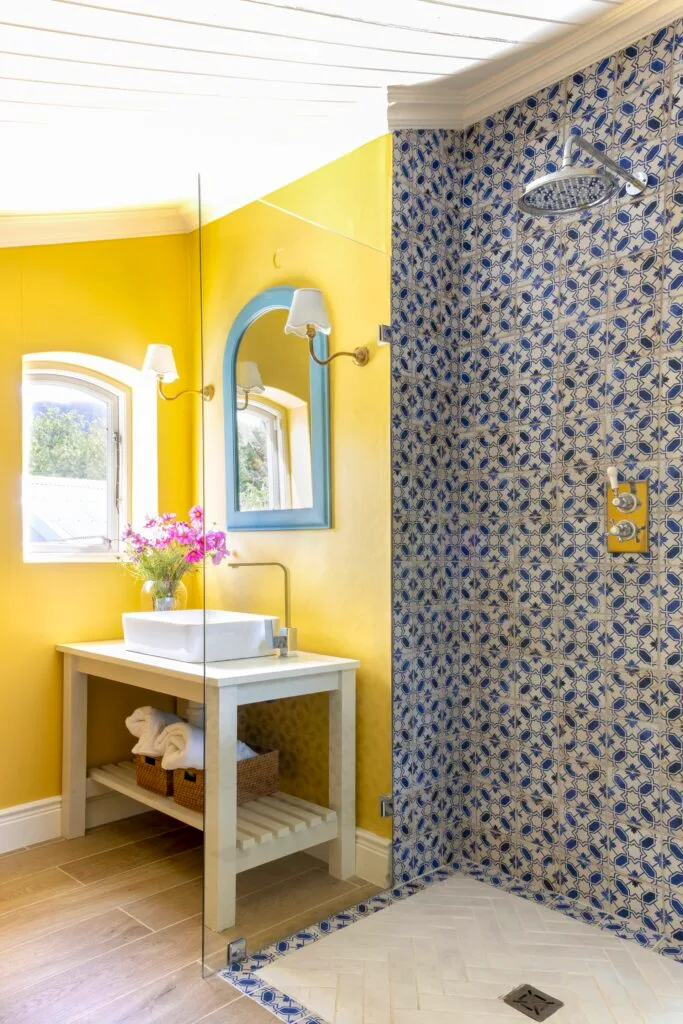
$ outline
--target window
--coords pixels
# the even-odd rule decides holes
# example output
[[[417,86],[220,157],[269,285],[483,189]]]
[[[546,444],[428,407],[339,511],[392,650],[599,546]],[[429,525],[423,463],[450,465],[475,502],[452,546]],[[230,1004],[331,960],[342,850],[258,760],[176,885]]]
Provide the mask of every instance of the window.
[[[22,497],[25,556],[50,557],[61,560],[82,556],[111,556],[117,554],[123,525],[128,519],[126,455],[130,397],[129,391],[104,377],[80,372],[74,369],[30,365],[23,370],[23,434],[24,456]]]
[[[289,507],[289,481],[285,426],[283,422],[283,411],[276,406],[265,405],[252,399],[246,409],[238,411],[239,506],[241,510],[281,509]]]

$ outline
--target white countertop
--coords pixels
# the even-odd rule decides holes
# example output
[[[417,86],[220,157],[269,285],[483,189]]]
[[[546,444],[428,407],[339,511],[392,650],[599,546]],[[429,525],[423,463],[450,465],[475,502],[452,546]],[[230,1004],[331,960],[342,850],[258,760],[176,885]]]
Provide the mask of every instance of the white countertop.
[[[225,686],[236,685],[310,675],[357,669],[360,665],[357,660],[297,651],[294,656],[284,658],[272,656],[241,660],[206,663],[206,673],[203,663],[194,664],[144,655],[126,650],[123,640],[58,644],[59,652],[94,661],[100,661],[110,664],[133,667],[138,670],[196,682],[206,679],[207,684]]]

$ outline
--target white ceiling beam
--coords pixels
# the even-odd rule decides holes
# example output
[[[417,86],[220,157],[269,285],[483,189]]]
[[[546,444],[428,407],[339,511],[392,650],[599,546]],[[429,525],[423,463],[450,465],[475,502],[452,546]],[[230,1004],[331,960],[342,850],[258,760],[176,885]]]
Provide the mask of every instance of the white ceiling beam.
[[[128,68],[73,63],[66,66],[58,60],[30,58],[4,55],[0,61],[0,82],[33,83],[48,89],[58,85],[81,88],[87,101],[89,89],[94,93],[98,90],[109,89],[122,93],[153,94],[176,96],[192,96],[210,99],[230,99],[236,96],[271,97],[276,86],[278,99],[317,98],[341,99],[351,102],[359,102],[385,87],[381,84],[347,84],[330,81],[316,81],[313,75],[305,82],[264,80],[224,76],[173,74]]]
[[[367,65],[367,54],[408,54],[444,58],[487,58],[499,52],[508,37],[482,32],[479,36],[463,30],[460,35],[448,34],[438,35],[381,25],[359,25],[356,20],[334,19],[303,15],[300,22],[276,7],[261,9],[259,5],[244,5],[243,9],[251,17],[240,16],[224,24],[199,22],[186,18],[182,20],[95,7],[66,0],[22,0],[21,4],[9,7],[0,20],[4,23],[109,39],[218,52],[236,52],[244,55],[278,57],[287,56],[304,60],[337,59],[342,52],[346,61]],[[519,24],[521,19],[510,19],[514,25]]]
[[[48,59],[64,66],[62,78],[67,79],[73,64],[88,68],[107,67],[115,69],[132,69],[173,75],[212,76],[219,78],[248,78],[274,82],[333,82],[338,84],[380,86],[393,82],[409,84],[439,77],[438,71],[433,69],[434,62],[427,58],[406,62],[410,68],[404,71],[389,67],[373,68],[341,67],[330,64],[309,62],[302,65],[296,61],[221,55],[120,43],[112,44],[105,40],[93,40],[76,36],[64,36],[42,31],[0,27],[0,64],[14,56],[34,59],[37,64]],[[459,65],[464,68],[471,66],[471,62],[465,60]]]
[[[37,53],[48,56],[59,56],[78,47],[86,59],[97,59],[93,55],[98,53],[103,61],[112,60],[118,63],[152,66],[157,62],[190,70],[200,70],[211,65],[218,74],[240,62],[259,61],[265,72],[269,64],[273,68],[285,65],[357,69],[363,71],[381,70],[391,81],[393,75],[415,74],[430,77],[448,74],[473,64],[474,58],[469,55],[462,58],[433,56],[385,50],[381,51],[364,48],[351,48],[332,43],[316,45],[294,41],[286,45],[275,45],[275,41],[269,38],[252,39],[248,36],[240,37],[240,45],[231,50],[227,45],[222,49],[218,40],[204,41],[205,46],[193,46],[188,39],[179,39],[173,44],[144,42],[127,39],[113,39],[81,33],[35,27],[23,27],[0,22],[0,51]]]
[[[0,139],[4,124],[42,124],[87,133],[91,140],[114,132],[122,144],[131,146],[137,136],[154,132],[158,135],[176,133],[188,134],[242,131],[259,118],[263,124],[268,116],[286,117],[293,131],[299,124],[304,131],[315,122],[326,122],[355,117],[362,123],[363,109],[326,102],[293,101],[274,108],[271,100],[242,99],[222,108],[204,108],[200,105],[175,107],[158,104],[134,106],[97,104],[89,106],[71,104],[66,101],[16,100],[0,91]],[[382,134],[380,126],[375,134]]]
[[[484,0],[487,9],[497,13],[549,21],[557,23],[576,24],[597,16],[609,8],[611,0],[559,0]],[[420,3],[454,10],[462,6],[472,6],[472,1],[462,0],[419,0]],[[623,0],[615,0],[617,4]]]
[[[135,113],[176,113],[179,118],[200,116],[210,120],[218,116],[229,116],[238,105],[248,104],[266,109],[270,106],[278,110],[285,104],[291,112],[341,112],[340,107],[351,108],[359,102],[372,100],[372,96],[360,97],[351,91],[321,87],[320,91],[312,86],[299,86],[297,95],[296,87],[286,86],[274,93],[270,83],[236,83],[233,88],[222,95],[192,94],[173,91],[143,91],[132,88],[101,86],[93,87],[55,82],[22,81],[0,76],[0,103],[14,103],[27,106],[43,105],[53,107],[62,106],[96,110],[129,110]],[[385,89],[376,89],[377,102],[385,101]]]
[[[175,20],[187,24],[203,24],[218,27],[232,27],[255,31],[266,29],[307,38],[329,38],[331,34],[341,42],[356,43],[359,24],[364,34],[411,33],[415,45],[421,46],[421,36],[441,36],[443,45],[454,36],[522,41],[549,24],[564,20],[557,17],[554,4],[541,13],[528,11],[522,14],[498,12],[496,0],[488,0],[481,10],[475,2],[454,7],[417,0],[347,0],[343,3],[298,0],[222,0],[220,6],[212,0],[193,0],[191,8],[182,0],[164,0],[163,6],[152,0],[44,0],[68,8],[96,8],[101,10],[145,14],[160,21]],[[571,0],[560,0],[560,4]]]

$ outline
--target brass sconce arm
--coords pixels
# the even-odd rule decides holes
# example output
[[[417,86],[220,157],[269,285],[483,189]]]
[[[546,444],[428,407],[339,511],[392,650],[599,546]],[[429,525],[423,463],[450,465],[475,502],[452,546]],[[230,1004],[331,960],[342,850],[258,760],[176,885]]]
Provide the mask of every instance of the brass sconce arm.
[[[159,398],[168,401],[173,401],[187,394],[198,394],[202,396],[203,400],[207,401],[211,401],[215,394],[215,387],[210,384],[201,389],[194,389],[190,388],[182,390],[173,395],[166,394],[163,389],[163,382],[160,375],[157,379],[157,391]]]
[[[315,338],[317,330],[314,324],[308,324],[306,328],[306,332],[309,344],[309,352],[312,359],[320,366],[327,366],[335,359],[343,356],[352,358],[355,365],[362,367],[368,364],[370,356],[368,348],[364,346],[359,347],[352,351],[341,351],[334,353],[327,359],[320,359],[315,352],[314,347]]]

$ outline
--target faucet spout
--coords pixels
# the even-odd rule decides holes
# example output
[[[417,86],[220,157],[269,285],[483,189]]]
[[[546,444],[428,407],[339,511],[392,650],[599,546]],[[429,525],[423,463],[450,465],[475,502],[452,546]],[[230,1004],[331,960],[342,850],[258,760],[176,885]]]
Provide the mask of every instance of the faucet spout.
[[[290,583],[290,573],[287,567],[283,563],[275,561],[258,562],[232,562],[228,563],[228,567],[232,569],[237,569],[245,567],[279,567],[283,572],[284,578],[285,628],[291,629],[291,606]]]

